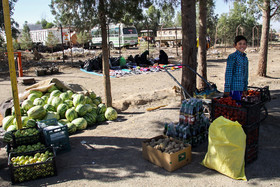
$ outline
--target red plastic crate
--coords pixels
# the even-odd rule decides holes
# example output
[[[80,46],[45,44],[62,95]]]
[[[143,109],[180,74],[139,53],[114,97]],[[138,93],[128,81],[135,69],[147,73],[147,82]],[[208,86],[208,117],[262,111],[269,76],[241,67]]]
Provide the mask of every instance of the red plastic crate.
[[[249,90],[254,90],[260,92],[260,102],[267,102],[271,101],[270,91],[269,90],[269,86],[266,86],[261,88],[259,87],[248,87]]]
[[[240,106],[231,106],[223,104],[218,103],[217,99],[212,99],[211,117],[212,121],[221,116],[222,116],[233,121],[237,121],[242,125],[249,125],[260,122],[261,107],[261,103],[251,104],[244,104]]]
[[[255,124],[248,126],[242,126],[244,131],[246,135],[246,142],[245,159],[245,164],[248,164],[252,162],[257,159],[258,153],[258,147],[259,133],[259,129],[260,123],[255,123]]]

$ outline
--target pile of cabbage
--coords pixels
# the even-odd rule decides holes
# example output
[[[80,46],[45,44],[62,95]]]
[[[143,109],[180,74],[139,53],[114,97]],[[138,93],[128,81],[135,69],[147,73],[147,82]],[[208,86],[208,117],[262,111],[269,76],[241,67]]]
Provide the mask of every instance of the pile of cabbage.
[[[93,91],[87,92],[86,94],[78,93],[74,93],[70,90],[65,90],[63,91],[59,89],[54,85],[48,89],[46,93],[42,93],[41,91],[31,90],[27,98],[22,103],[20,107],[22,124],[23,128],[35,127],[37,121],[55,118],[63,125],[67,125],[69,133],[72,134],[79,130],[83,130],[89,127],[108,120],[113,120],[117,119],[118,114],[114,108],[110,107],[107,108],[105,104],[102,103],[101,97],[97,97]],[[12,108],[12,114],[4,118],[2,122],[3,129],[7,131],[17,130],[17,121],[16,121],[14,108]]]

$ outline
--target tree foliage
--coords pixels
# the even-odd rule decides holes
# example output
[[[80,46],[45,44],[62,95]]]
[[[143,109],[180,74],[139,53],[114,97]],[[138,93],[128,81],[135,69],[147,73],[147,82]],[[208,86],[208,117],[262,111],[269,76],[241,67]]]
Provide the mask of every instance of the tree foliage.
[[[23,29],[21,33],[20,42],[21,49],[25,49],[27,50],[31,49],[33,44],[32,40],[30,36],[30,29],[27,24],[27,21],[25,21],[25,25],[24,23]]]
[[[225,14],[222,14],[218,22],[218,30],[217,30],[220,42],[228,43],[232,44],[232,42],[236,34],[242,34],[247,38],[249,43],[251,42],[252,34],[252,28],[256,25],[258,25],[256,18],[253,13],[251,14],[249,9],[244,2],[235,1],[233,5],[234,5],[233,9],[230,10],[229,14],[223,13]]]
[[[254,14],[257,19],[261,18],[263,14],[262,10],[265,9],[264,4],[264,0],[243,0],[243,2],[244,4],[245,2],[249,9],[249,13],[252,14]],[[279,20],[280,18],[280,0],[269,0],[270,5],[270,9],[271,15],[270,13],[270,18],[277,20]]]
[[[49,22],[45,19],[40,20],[42,21],[37,21],[36,24],[41,24],[43,29],[46,29],[51,28],[55,25],[53,24],[55,23]]]
[[[54,32],[49,32],[47,36],[46,42],[46,46],[50,47],[51,48],[55,47],[59,42],[59,39],[55,37],[56,36],[52,33]]]
[[[182,26],[182,22],[181,11],[178,11],[176,14],[175,20],[174,21],[174,25],[178,27],[181,27]]]
[[[173,6],[170,5],[172,4],[166,3],[162,6],[161,13],[161,24],[165,26],[163,27],[174,27],[174,19],[173,19],[175,15],[175,11]]]
[[[90,41],[91,37],[89,32],[82,31],[78,33],[77,36],[77,41],[78,43],[83,45],[88,42]]]
[[[89,30],[95,26],[100,23],[99,16],[98,18],[99,6],[98,1],[86,0],[75,0],[77,1],[69,0],[52,0],[50,5],[52,12],[52,14],[56,16],[56,19],[64,25],[72,25],[76,27],[80,31],[85,30]],[[107,24],[110,23],[116,23],[121,22],[126,24],[130,24],[135,21],[139,21],[143,19],[142,7],[148,8],[152,3],[150,0],[128,0],[124,1],[120,0],[104,0],[104,4],[105,8],[104,11],[104,15],[106,15],[106,19]]]
[[[207,32],[207,36],[209,36],[212,42],[213,40],[214,42],[216,28],[218,21],[218,15],[214,13],[215,5],[213,0],[207,0],[207,13],[206,18]],[[214,43],[213,41],[211,45]]]
[[[160,22],[160,10],[155,8],[155,6],[153,5],[151,6],[150,6],[146,12],[146,16],[145,21],[146,27],[147,27],[153,31],[153,35],[156,36],[156,32],[159,26]]]
[[[14,13],[14,9],[15,3],[18,1],[16,0],[9,0],[9,4],[10,12],[11,23],[12,37],[15,38],[18,36],[19,32],[17,28],[20,26],[18,24],[12,17]],[[1,31],[5,31],[4,19],[4,15],[3,10],[2,0],[0,2],[0,27]]]

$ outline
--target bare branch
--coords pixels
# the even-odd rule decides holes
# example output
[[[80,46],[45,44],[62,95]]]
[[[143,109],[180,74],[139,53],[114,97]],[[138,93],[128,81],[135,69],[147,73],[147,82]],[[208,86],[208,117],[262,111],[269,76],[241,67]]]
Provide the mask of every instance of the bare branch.
[[[273,13],[270,15],[270,19],[271,18],[276,15],[278,10],[279,10],[279,6],[277,6]]]

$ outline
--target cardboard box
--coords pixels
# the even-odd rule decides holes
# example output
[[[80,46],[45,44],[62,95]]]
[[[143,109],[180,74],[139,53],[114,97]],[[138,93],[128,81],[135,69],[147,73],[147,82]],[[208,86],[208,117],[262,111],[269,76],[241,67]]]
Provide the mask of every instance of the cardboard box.
[[[167,136],[161,135],[156,137],[146,140],[142,142],[142,155],[144,159],[148,160],[154,164],[159,166],[162,167],[168,171],[173,171],[186,165],[191,162],[191,145],[189,144],[185,144],[187,147],[184,149],[180,150],[177,152],[170,154],[163,152],[159,151],[146,143],[149,142],[153,139],[158,140],[158,139],[167,138]],[[169,138],[173,141],[180,143],[183,143],[173,138]]]

